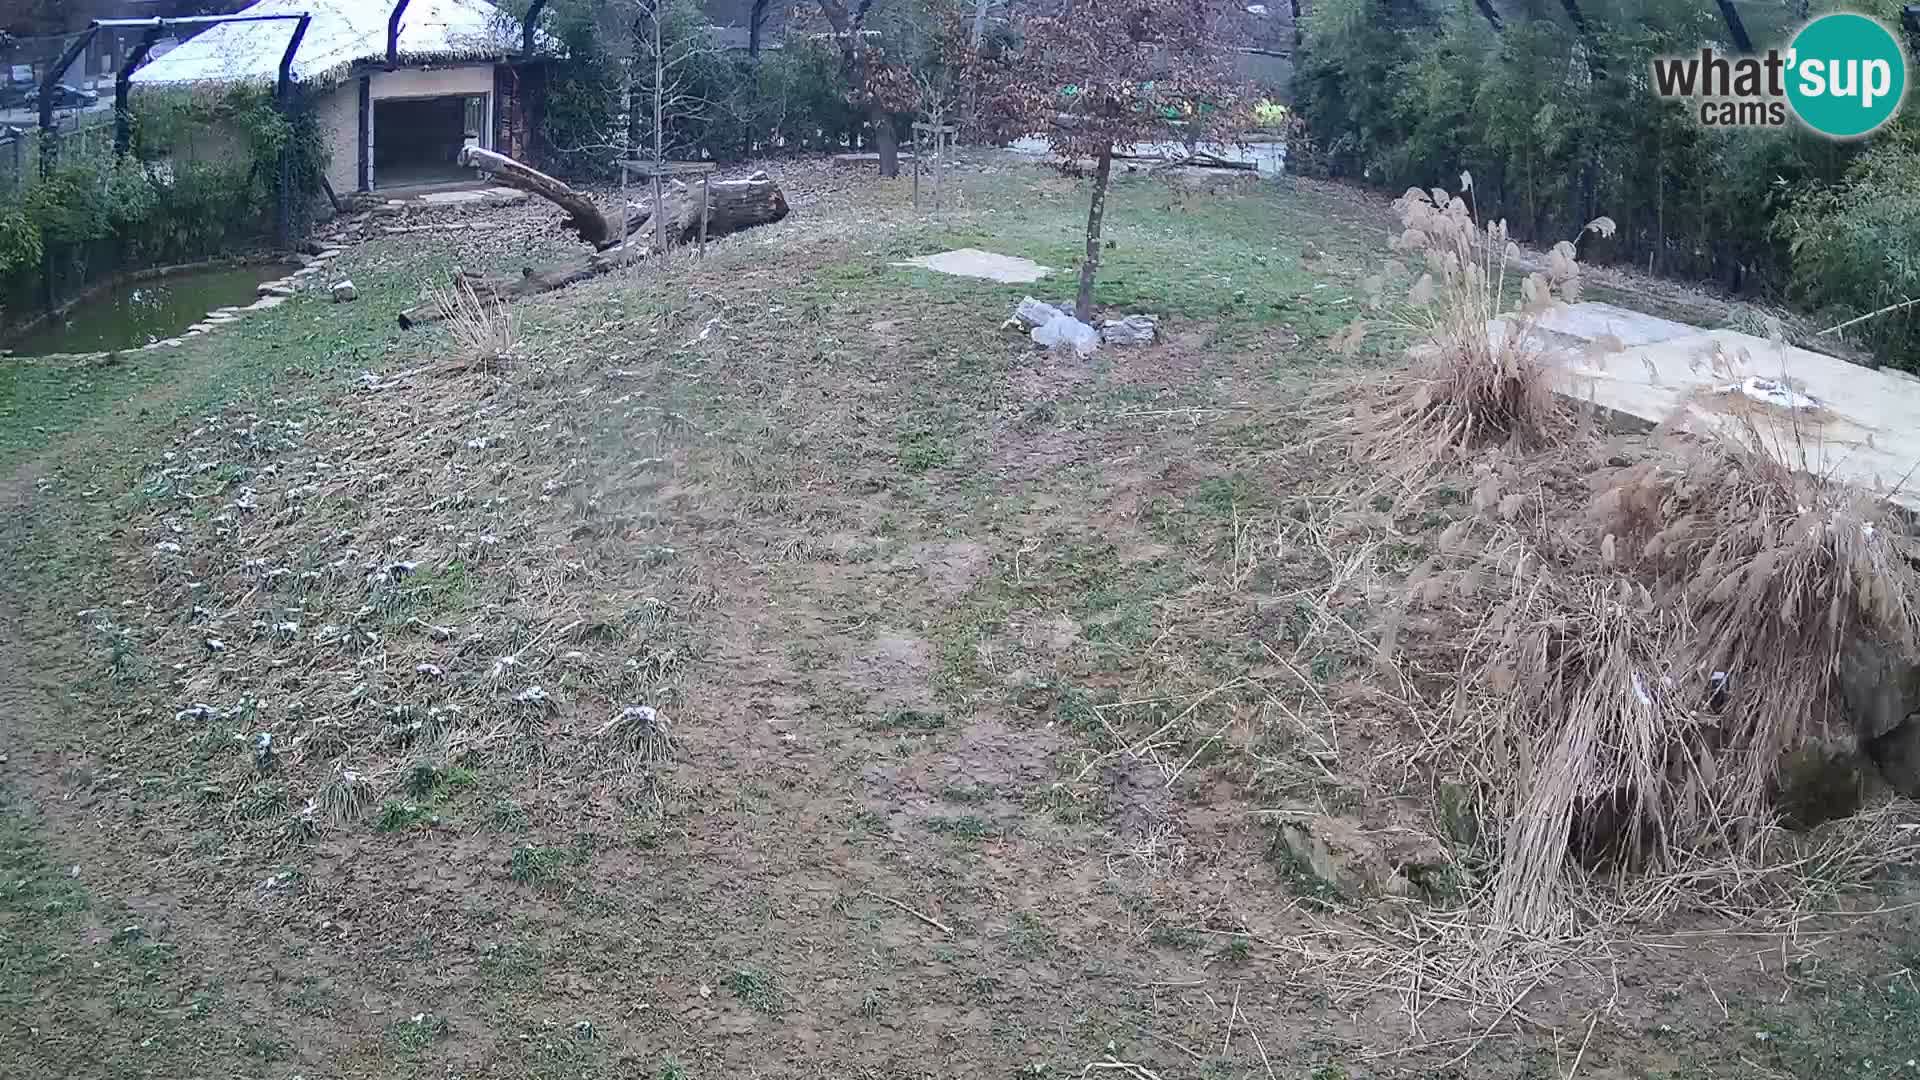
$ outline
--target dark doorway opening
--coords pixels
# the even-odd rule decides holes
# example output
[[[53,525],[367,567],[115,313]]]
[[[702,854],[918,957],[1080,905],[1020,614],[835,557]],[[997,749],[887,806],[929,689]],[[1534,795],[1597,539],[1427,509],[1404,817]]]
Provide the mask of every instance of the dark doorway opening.
[[[439,97],[387,99],[374,102],[373,186],[380,188],[443,183],[471,179],[474,171],[459,167],[457,157],[464,144],[484,145],[480,134],[484,130],[486,97],[479,95],[456,95]]]

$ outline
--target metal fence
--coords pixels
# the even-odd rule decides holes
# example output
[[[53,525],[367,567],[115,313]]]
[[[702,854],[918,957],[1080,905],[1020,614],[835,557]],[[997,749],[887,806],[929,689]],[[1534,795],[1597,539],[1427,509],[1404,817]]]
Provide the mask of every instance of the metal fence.
[[[38,176],[42,131],[36,126],[0,123],[0,196],[11,194],[31,185]],[[114,129],[112,111],[93,109],[56,117],[52,135],[58,142],[58,154],[62,158],[109,153],[113,146]]]

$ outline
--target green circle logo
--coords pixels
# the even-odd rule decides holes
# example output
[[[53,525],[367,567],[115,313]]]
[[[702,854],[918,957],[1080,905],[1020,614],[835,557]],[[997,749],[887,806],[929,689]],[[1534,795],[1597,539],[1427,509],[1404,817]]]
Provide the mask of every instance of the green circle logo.
[[[1788,55],[1787,97],[1793,110],[1805,124],[1816,132],[1841,139],[1863,136],[1881,127],[1897,112],[1905,96],[1908,80],[1907,61],[1900,42],[1893,32],[1874,18],[1852,13],[1836,13],[1812,20],[1793,38]]]

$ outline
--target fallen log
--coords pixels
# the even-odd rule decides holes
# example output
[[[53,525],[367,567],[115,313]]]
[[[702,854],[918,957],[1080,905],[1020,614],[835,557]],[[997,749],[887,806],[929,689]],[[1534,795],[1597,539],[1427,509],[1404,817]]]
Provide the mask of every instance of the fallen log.
[[[567,227],[600,250],[542,269],[524,268],[519,275],[488,276],[461,271],[454,274],[454,286],[469,289],[482,301],[504,302],[561,289],[658,251],[655,208],[648,202],[631,207],[624,236],[587,197],[546,175],[496,153],[470,148],[463,152],[462,162],[485,171],[504,184],[537,194],[568,211]],[[782,190],[762,171],[744,179],[711,182],[706,201],[705,236],[710,239],[781,220],[790,212]],[[702,188],[673,182],[663,192],[659,210],[668,246],[698,241],[701,236]],[[444,319],[448,314],[438,297],[399,313],[398,320],[403,329]]]
[[[710,182],[706,210],[706,238],[713,238],[783,219],[790,212],[783,193],[774,181],[762,171],[745,179]],[[668,244],[690,243],[699,240],[702,196],[701,186],[672,181],[663,192],[661,200]],[[636,206],[629,219],[627,231],[630,237],[641,232],[656,233],[653,207],[647,202]]]
[[[585,242],[603,249],[617,242],[613,228],[597,205],[585,194],[577,191],[561,181],[507,156],[478,147],[464,147],[459,156],[461,166],[475,168],[502,185],[529,192],[557,205],[569,214],[562,227],[572,230]]]
[[[519,276],[489,276],[458,271],[452,276],[455,289],[471,290],[474,296],[483,301],[506,303],[522,297],[547,293],[587,280],[611,270],[620,261],[599,253],[591,253],[542,270],[526,267]],[[445,319],[451,314],[442,298],[435,297],[422,304],[402,311],[398,316],[399,327],[407,329]]]

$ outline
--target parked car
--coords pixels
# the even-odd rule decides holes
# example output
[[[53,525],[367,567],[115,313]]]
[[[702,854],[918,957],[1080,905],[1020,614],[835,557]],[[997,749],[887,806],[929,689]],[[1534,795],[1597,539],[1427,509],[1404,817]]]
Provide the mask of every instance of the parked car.
[[[63,83],[53,86],[52,101],[55,109],[75,109],[88,107],[98,103],[99,97],[98,92],[77,88]],[[22,103],[22,107],[37,109],[40,105],[40,88],[36,86],[28,90]]]

